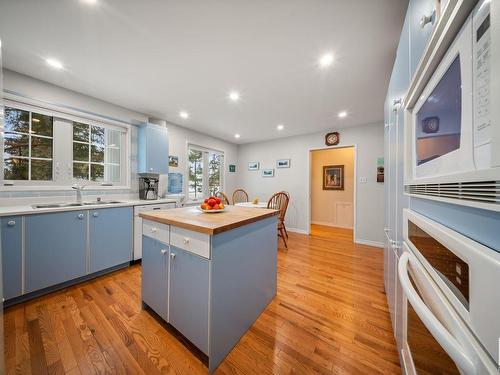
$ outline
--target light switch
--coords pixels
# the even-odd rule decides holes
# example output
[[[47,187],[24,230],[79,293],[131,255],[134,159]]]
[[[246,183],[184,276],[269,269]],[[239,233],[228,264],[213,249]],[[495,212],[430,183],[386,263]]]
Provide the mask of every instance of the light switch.
[[[359,181],[361,183],[367,183],[368,181],[367,177],[361,177]]]

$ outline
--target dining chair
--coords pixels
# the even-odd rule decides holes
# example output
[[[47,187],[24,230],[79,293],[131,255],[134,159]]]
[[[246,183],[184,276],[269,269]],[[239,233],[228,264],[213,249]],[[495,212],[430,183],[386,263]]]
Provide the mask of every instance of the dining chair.
[[[284,217],[283,220],[283,226],[286,237],[288,240],[288,235],[286,227]],[[290,194],[286,191],[282,191],[282,193],[286,194],[288,198],[288,204],[290,201]]]
[[[279,210],[278,221],[278,236],[282,238],[286,249],[287,247],[286,234],[284,222],[287,209],[289,201],[289,196],[284,192],[279,192],[274,194],[271,197],[268,202],[267,207],[268,208]]]
[[[246,191],[242,189],[237,189],[233,192],[232,196],[233,204],[239,203],[242,202],[247,202],[250,200]]]
[[[214,195],[217,197],[221,199],[221,200],[224,205],[230,205],[230,203],[229,199],[225,193],[223,192],[218,192]]]

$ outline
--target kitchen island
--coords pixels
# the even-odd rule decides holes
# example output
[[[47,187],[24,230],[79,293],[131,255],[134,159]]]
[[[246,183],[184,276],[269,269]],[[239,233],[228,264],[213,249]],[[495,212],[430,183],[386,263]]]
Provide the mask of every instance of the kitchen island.
[[[208,371],[213,372],[266,307],[276,294],[277,272],[277,210],[226,206],[226,211],[219,213],[203,213],[196,207],[190,207],[143,213],[142,301],[160,317],[171,325],[208,357]]]

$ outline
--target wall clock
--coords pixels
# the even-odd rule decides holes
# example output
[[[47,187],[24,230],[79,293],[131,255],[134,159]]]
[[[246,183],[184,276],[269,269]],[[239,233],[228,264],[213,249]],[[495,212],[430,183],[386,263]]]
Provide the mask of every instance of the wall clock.
[[[328,146],[332,146],[337,145],[340,141],[340,136],[338,132],[330,132],[332,133],[327,133],[325,137],[325,144]]]

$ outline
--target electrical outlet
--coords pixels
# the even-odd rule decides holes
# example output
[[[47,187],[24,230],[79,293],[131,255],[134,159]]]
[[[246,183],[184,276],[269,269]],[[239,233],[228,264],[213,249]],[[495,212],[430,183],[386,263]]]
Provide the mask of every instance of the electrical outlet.
[[[361,177],[359,180],[360,183],[367,183],[368,181],[367,177]]]

